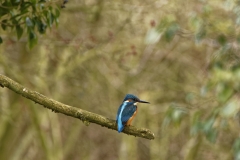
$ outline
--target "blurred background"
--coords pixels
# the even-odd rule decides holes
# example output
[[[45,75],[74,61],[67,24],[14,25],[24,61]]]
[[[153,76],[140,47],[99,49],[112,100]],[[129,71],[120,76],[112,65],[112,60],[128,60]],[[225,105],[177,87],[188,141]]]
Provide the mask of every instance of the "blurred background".
[[[69,0],[64,9],[60,9],[60,16],[57,20],[58,26],[54,25],[44,34],[38,36],[38,43],[30,50],[25,32],[19,41],[12,30],[1,29],[0,33],[4,40],[0,48],[0,73],[7,76],[30,89],[34,90],[60,102],[111,118],[115,120],[118,107],[127,93],[131,93],[151,103],[150,105],[138,104],[138,114],[133,121],[134,127],[147,128],[154,132],[155,140],[149,140],[128,135],[93,124],[86,125],[77,119],[53,112],[17,94],[6,88],[0,88],[0,159],[5,160],[33,159],[62,160],[68,159],[75,160],[125,160],[129,159],[138,160],[199,160],[203,159],[214,160],[240,159],[239,117],[240,59],[239,51],[240,35],[240,2],[236,0],[198,0],[194,1],[162,0],[105,1],[97,0]],[[53,1],[48,1],[49,5],[61,5]]]

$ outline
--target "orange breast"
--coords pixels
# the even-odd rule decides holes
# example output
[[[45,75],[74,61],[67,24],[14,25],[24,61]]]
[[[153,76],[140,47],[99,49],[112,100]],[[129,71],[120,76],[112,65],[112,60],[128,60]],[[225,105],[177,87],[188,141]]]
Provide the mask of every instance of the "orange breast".
[[[136,110],[131,118],[130,117],[126,124],[128,126],[130,126],[132,121],[136,115],[137,113],[137,108]]]

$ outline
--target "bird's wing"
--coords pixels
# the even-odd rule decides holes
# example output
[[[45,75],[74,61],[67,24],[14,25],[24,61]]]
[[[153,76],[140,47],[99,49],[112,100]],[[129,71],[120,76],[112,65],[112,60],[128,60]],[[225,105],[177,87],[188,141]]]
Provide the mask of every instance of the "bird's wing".
[[[123,106],[124,105],[121,105],[118,110],[116,118],[116,122],[117,121],[120,113]]]
[[[123,128],[124,130],[124,126],[128,120],[132,117],[134,113],[137,109],[137,107],[133,105],[135,104],[132,102],[125,102],[119,107],[116,119],[117,120],[118,130],[119,133],[122,132]]]
[[[121,116],[121,120],[124,124],[125,123],[132,117],[134,113],[137,109],[137,108],[134,104],[134,102],[128,102],[124,109],[123,110]]]

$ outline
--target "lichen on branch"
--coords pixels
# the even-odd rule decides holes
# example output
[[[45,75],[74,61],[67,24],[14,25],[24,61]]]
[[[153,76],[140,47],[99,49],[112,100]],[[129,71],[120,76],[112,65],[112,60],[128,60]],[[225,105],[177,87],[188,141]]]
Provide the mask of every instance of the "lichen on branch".
[[[15,92],[47,108],[57,113],[61,113],[81,120],[86,124],[87,123],[94,123],[110,129],[117,130],[117,126],[115,120],[110,119],[100,115],[78,108],[67,105],[47,97],[35,91],[33,91],[23,86],[9,78],[1,74],[0,75],[0,86],[2,87],[6,87]],[[154,135],[150,130],[141,128],[137,128],[133,126],[125,127],[123,133],[137,137],[140,137],[148,139],[154,139]]]

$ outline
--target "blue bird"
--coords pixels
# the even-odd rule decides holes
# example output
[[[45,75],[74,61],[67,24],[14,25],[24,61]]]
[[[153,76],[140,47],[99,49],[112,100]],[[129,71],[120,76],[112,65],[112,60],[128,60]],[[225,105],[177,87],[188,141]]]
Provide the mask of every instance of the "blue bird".
[[[118,130],[119,133],[122,132],[122,131],[127,124],[128,127],[131,123],[133,119],[136,115],[137,111],[137,103],[149,103],[149,102],[141,100],[137,97],[136,96],[131,94],[127,94],[124,99],[118,110],[117,114],[116,119]]]

